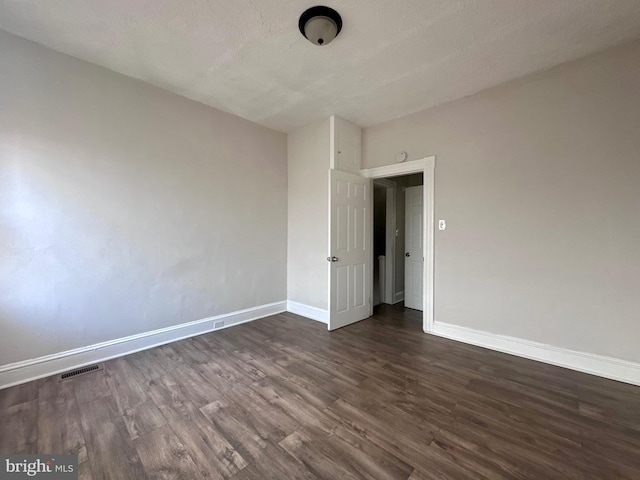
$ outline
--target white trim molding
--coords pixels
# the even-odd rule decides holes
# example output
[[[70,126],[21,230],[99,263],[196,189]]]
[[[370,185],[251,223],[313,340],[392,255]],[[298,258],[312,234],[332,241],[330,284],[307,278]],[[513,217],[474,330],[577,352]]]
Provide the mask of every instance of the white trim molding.
[[[635,385],[640,385],[640,364],[610,357],[570,350],[519,338],[495,334],[446,323],[435,322],[432,334],[458,341],[538,361]]]
[[[286,311],[314,320],[327,324],[328,324],[329,314],[328,310],[325,310],[296,302],[292,301],[287,301],[287,306]]]
[[[423,202],[424,206],[424,257],[423,286],[424,290],[423,295],[423,330],[426,332],[432,332],[434,324],[434,300],[435,280],[434,273],[435,251],[434,241],[435,213],[435,157],[429,157],[424,159],[425,163],[424,170],[423,186],[424,198]]]
[[[430,161],[435,167],[435,156],[429,156],[421,159],[388,165],[379,167],[375,167],[367,169],[361,169],[360,174],[366,178],[382,178],[398,176],[419,172],[423,171]]]
[[[427,333],[432,333],[434,326],[434,265],[435,249],[434,240],[435,196],[435,176],[436,156],[430,156],[421,159],[384,166],[360,170],[362,176],[373,179],[390,177],[422,172],[424,176],[423,180],[424,202],[424,249],[423,253],[424,259],[423,282],[423,330]]]
[[[5,388],[52,375],[94,363],[104,361],[180,340],[277,314],[286,311],[287,301],[280,301],[177,325],[116,339],[66,351],[0,366],[0,389]],[[214,324],[224,320],[224,326],[216,328]]]

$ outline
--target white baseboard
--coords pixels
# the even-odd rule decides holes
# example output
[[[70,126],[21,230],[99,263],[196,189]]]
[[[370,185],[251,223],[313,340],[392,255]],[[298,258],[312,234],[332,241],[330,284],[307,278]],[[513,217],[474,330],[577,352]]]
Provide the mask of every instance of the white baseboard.
[[[104,361],[194,336],[225,328],[283,312],[287,310],[287,302],[281,301],[190,322],[104,342],[71,350],[5,365],[0,367],[0,389],[38,379],[94,363]],[[214,323],[224,321],[224,327],[215,328]]]
[[[470,344],[534,360],[635,385],[640,385],[640,364],[610,357],[575,351],[518,338],[489,333],[460,326],[435,321],[433,331],[429,333]]]
[[[400,292],[395,292],[393,300],[393,304],[396,304],[402,301],[404,301],[405,295],[404,296],[404,291],[398,291]]]
[[[325,310],[296,302],[291,301],[287,301],[287,311],[314,320],[327,324],[328,324],[329,314],[328,310]]]

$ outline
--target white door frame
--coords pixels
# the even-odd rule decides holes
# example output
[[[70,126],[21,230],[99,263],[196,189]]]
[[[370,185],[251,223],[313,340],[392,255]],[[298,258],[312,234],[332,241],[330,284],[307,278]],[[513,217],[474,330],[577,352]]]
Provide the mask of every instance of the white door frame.
[[[436,156],[429,156],[422,159],[380,167],[360,170],[361,176],[372,179],[391,177],[421,172],[425,175],[423,180],[424,190],[424,255],[423,286],[424,290],[423,309],[423,331],[427,333],[433,332],[434,318],[434,242],[435,210],[434,206],[435,168]],[[373,281],[372,269],[369,268],[371,286]],[[373,257],[369,261],[373,261]]]
[[[395,286],[395,267],[396,237],[395,233],[396,227],[396,190],[397,186],[396,182],[385,179],[375,179],[374,184],[382,186],[386,189],[385,240],[385,297],[381,299],[383,303],[394,304]]]

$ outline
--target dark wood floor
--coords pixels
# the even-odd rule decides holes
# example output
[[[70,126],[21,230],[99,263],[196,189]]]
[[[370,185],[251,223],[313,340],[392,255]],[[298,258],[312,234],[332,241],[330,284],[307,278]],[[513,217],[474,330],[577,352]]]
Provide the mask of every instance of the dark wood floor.
[[[324,325],[288,313],[164,346],[107,362],[103,371],[60,382],[54,377],[0,391],[0,453],[79,453],[81,479],[331,479],[474,479],[483,478],[588,479],[640,478],[640,388],[422,334],[419,312],[384,306],[373,318],[329,334]]]

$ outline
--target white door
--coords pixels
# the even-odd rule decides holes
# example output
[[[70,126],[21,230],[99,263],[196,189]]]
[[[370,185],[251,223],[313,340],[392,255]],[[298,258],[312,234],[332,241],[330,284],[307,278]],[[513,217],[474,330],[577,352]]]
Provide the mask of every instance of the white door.
[[[416,186],[405,189],[405,307],[423,311],[423,265],[424,261],[423,254],[423,186]]]
[[[360,176],[331,169],[330,173],[329,264],[329,330],[333,330],[367,318],[370,312],[370,279],[368,271],[372,255],[369,234],[371,229],[370,194],[370,181]]]

